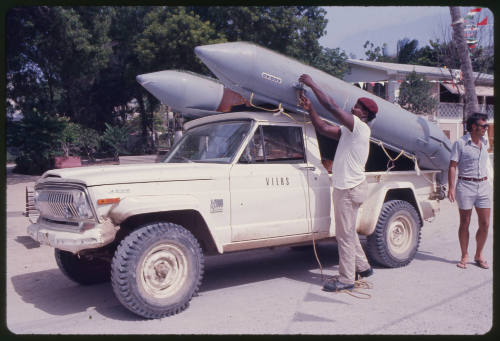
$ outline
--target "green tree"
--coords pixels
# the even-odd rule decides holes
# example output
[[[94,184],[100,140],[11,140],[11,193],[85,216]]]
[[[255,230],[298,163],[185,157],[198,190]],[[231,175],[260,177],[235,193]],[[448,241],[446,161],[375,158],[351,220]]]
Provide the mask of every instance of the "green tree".
[[[181,7],[156,7],[144,16],[144,30],[139,34],[133,51],[136,57],[141,69],[148,72],[169,69],[188,69],[195,72],[207,72],[207,70],[195,56],[193,51],[195,46],[199,45],[216,43],[225,41],[222,35],[215,30],[209,22],[203,22],[198,15]],[[142,131],[142,137],[148,144],[150,150],[155,149],[151,140],[147,138],[153,130],[153,113],[158,107],[160,103],[153,97],[136,84],[135,98],[137,98],[141,115]]]
[[[60,153],[61,149],[53,146],[60,146],[63,132],[67,126],[67,120],[62,118],[43,113],[34,108],[32,111],[24,111],[24,118],[19,122],[14,122],[8,121],[7,128],[7,144],[18,148],[19,153],[15,160],[16,164],[14,172],[26,174],[40,174],[53,167],[53,157]]]
[[[106,123],[106,129],[102,137],[104,143],[110,146],[112,149],[115,161],[119,161],[119,154],[127,154],[126,144],[128,140],[129,134],[129,129],[126,125],[120,126],[112,126]]]
[[[349,71],[349,67],[346,61],[348,57],[345,52],[339,48],[332,49],[328,48],[323,48],[322,53],[312,60],[310,64],[338,78],[342,79],[346,72]]]
[[[158,7],[147,13],[144,18],[145,29],[139,34],[138,39],[135,45],[134,52],[137,56],[138,61],[142,67],[151,70],[174,69],[188,69],[194,72],[199,72],[203,71],[203,64],[198,60],[194,54],[194,47],[198,45],[207,44],[211,44],[225,41],[224,37],[219,33],[215,29],[210,23],[201,21],[199,16],[191,11],[188,13],[184,7]]]
[[[415,52],[411,61],[410,62],[411,64],[427,66],[433,66],[437,67],[441,66],[439,60],[439,44],[431,40],[430,40],[428,45],[424,46],[417,50]]]
[[[155,148],[150,139],[153,128],[153,113],[160,103],[141,87],[134,78],[139,74],[167,69],[186,69],[207,75],[210,71],[196,58],[193,51],[195,46],[227,41],[244,40],[253,42],[295,58],[337,76],[341,75],[347,68],[345,53],[337,49],[324,49],[319,44],[318,39],[326,33],[326,10],[315,6],[226,6],[222,7],[206,6],[175,7],[171,6],[75,6],[71,7],[47,6],[16,7],[9,10],[6,20],[7,93],[9,113],[20,110],[22,114],[35,110],[54,116],[66,116],[74,123],[103,132],[107,125],[121,124],[134,112],[140,112],[143,142],[150,149]],[[137,107],[128,105],[133,99],[137,99]]]
[[[228,41],[249,41],[301,60],[311,60],[321,53],[321,47],[318,42],[319,38],[324,35],[327,22],[325,17],[326,11],[320,7],[304,6],[214,6],[206,7],[196,6],[191,9],[199,14],[202,20],[206,20],[214,24],[216,31],[222,33]]]
[[[438,100],[432,96],[432,84],[425,79],[425,77],[418,74],[414,71],[412,71],[407,76],[405,81],[401,84],[398,102],[404,108],[418,115],[429,114],[433,112],[438,104]]]
[[[61,147],[65,157],[67,157],[71,154],[75,155],[79,153],[79,149],[77,143],[79,139],[80,131],[80,125],[70,122],[68,118],[60,118],[67,122],[63,131],[62,131],[60,139]]]
[[[395,58],[392,57],[387,54],[387,44],[383,43],[382,47],[378,46],[375,46],[373,42],[372,42],[368,40],[364,43],[363,47],[365,50],[365,55],[367,56],[367,60],[371,61],[384,62],[396,62]]]
[[[410,40],[409,38],[404,38],[397,41],[397,63],[404,64],[408,64],[415,59],[415,55],[418,49],[418,40],[414,39]]]
[[[79,149],[81,155],[85,155],[90,161],[95,161],[95,154],[99,148],[100,144],[101,138],[96,130],[78,125],[78,139],[76,142],[76,144]]]
[[[200,15],[201,20],[208,21],[213,24],[217,32],[221,33],[229,41],[250,41],[286,55],[336,76],[342,75],[347,69],[346,54],[338,49],[323,48],[319,43],[319,39],[326,34],[326,26],[328,22],[325,16],[326,12],[323,8],[312,6],[212,6],[206,7],[194,6],[189,9]],[[333,68],[330,64],[334,64]]]
[[[99,113],[89,100],[92,96],[92,90],[98,79],[100,70],[107,65],[111,51],[108,36],[109,21],[109,7],[42,7],[20,7],[11,9],[7,16],[7,80],[9,84],[7,96],[13,99],[22,110],[31,108],[34,100],[39,111],[52,113],[60,113],[72,118],[74,122],[79,122],[91,125],[98,117]],[[28,96],[36,99],[29,101]]]

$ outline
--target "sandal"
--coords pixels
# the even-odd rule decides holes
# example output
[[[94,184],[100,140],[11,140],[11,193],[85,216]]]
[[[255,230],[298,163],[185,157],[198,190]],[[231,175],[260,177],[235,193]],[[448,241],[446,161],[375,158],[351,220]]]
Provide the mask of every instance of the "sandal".
[[[481,260],[477,259],[476,261],[475,259],[475,264],[479,267],[483,269],[489,269],[489,265],[488,264],[485,260]]]
[[[462,269],[466,269],[467,267],[467,265],[465,261],[461,260],[461,261],[457,263],[457,267],[461,268]]]

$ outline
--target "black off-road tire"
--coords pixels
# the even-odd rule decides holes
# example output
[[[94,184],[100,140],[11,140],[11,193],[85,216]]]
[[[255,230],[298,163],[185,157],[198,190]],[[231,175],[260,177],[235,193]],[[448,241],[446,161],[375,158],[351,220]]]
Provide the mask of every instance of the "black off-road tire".
[[[55,256],[56,262],[61,271],[70,279],[82,285],[91,285],[106,282],[110,280],[110,272],[111,268],[110,263],[98,258],[90,259],[84,255],[80,257],[70,252],[57,249],[55,249]]]
[[[152,319],[160,318],[178,313],[187,308],[191,299],[198,290],[203,276],[204,262],[202,250],[196,238],[187,230],[181,226],[171,223],[159,222],[141,226],[125,238],[118,247],[113,258],[111,266],[111,281],[114,292],[119,301],[128,309],[134,313],[143,317]]]
[[[400,200],[392,200],[384,203],[374,232],[367,239],[367,256],[373,261],[385,267],[394,268],[408,265],[413,259],[418,249],[420,241],[422,222],[416,210],[410,203]]]

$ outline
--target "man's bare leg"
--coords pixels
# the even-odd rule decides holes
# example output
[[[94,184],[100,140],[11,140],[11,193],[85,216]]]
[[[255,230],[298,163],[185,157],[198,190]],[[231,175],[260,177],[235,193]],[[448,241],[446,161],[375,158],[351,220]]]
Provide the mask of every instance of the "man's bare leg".
[[[487,238],[490,221],[490,208],[477,208],[476,206],[476,210],[478,217],[478,229],[476,235],[476,239],[477,245],[476,252],[474,257],[474,261],[485,262],[482,252]]]
[[[469,232],[469,228],[472,209],[466,210],[459,209],[460,221],[458,234],[461,251],[461,259],[458,266],[465,269],[468,259],[468,254]]]

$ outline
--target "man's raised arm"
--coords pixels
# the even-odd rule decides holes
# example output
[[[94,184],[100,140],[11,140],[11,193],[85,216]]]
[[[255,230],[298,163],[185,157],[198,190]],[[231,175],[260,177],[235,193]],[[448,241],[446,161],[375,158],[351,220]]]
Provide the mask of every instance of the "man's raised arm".
[[[316,130],[321,134],[330,138],[334,139],[339,140],[341,135],[341,131],[339,127],[330,125],[320,118],[309,99],[305,95],[302,90],[299,97],[301,106],[307,111],[308,111],[312,122]]]
[[[334,100],[323,92],[312,79],[308,74],[304,74],[300,76],[299,81],[310,87],[316,96],[321,105],[331,113],[341,124],[345,126],[351,131],[353,131],[354,125],[354,119],[352,115],[346,112],[336,104]]]

